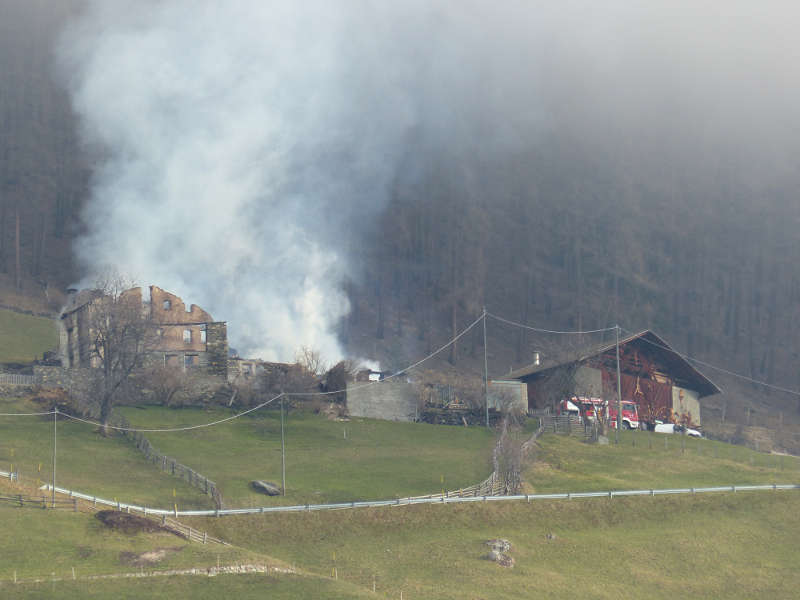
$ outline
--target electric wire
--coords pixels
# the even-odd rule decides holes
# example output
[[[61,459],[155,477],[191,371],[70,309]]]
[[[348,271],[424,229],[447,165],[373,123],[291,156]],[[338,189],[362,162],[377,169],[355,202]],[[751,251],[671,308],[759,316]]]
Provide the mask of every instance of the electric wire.
[[[541,333],[556,334],[584,334],[601,333],[615,330],[615,327],[611,327],[592,330],[551,330],[533,327],[504,318],[487,311],[487,316],[491,317],[498,321],[514,326]]]
[[[325,392],[284,392],[256,406],[226,418],[207,423],[189,426],[166,428],[144,428],[115,426],[110,424],[105,426],[96,421],[79,417],[62,412],[58,413],[72,420],[99,427],[104,427],[117,431],[147,433],[173,433],[193,430],[215,426],[238,418],[261,409],[282,397],[299,396],[323,396],[346,392],[347,388]],[[444,350],[463,336],[483,320],[484,316],[482,315],[447,343],[417,362],[379,381],[366,383],[349,389],[352,390],[375,385],[399,375],[418,366]],[[41,414],[53,414],[53,411]]]
[[[0,416],[41,416],[50,415],[55,413],[55,411],[47,411],[49,412],[44,412],[22,413],[0,413]]]
[[[649,344],[671,352],[686,360],[740,379],[759,385],[778,391],[798,396],[800,396],[800,391],[790,389],[768,383],[712,364],[679,352],[673,349],[644,338],[638,338]],[[634,335],[637,333],[626,329],[619,328],[627,333]]]
[[[379,381],[368,382],[361,385],[349,388],[349,391],[360,389],[378,384],[403,374],[408,371],[413,369],[425,362],[446,349],[471,330],[485,318],[483,314],[466,328],[448,342],[422,359],[386,377]],[[323,392],[287,392],[286,396],[321,396],[337,394],[348,391],[346,387],[345,389]]]
[[[117,431],[130,432],[155,433],[168,433],[186,431],[209,427],[221,424],[233,420],[260,409],[278,399],[286,394],[280,394],[269,400],[249,409],[226,418],[208,423],[182,427],[170,428],[142,428],[126,427],[107,425],[105,426],[98,422],[91,420],[78,417],[61,412],[59,413],[72,420],[100,427],[106,427]]]

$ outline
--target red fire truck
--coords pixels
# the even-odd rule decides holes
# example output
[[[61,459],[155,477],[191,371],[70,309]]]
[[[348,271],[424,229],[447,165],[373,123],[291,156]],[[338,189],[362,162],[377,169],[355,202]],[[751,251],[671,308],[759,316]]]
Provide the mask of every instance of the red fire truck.
[[[617,428],[617,402],[613,400],[609,402],[599,397],[585,397],[573,396],[560,402],[558,408],[558,414],[569,414],[575,416],[579,415],[582,419],[590,422],[599,418],[605,419],[611,428]],[[622,400],[622,429],[639,429],[638,405],[633,401]]]

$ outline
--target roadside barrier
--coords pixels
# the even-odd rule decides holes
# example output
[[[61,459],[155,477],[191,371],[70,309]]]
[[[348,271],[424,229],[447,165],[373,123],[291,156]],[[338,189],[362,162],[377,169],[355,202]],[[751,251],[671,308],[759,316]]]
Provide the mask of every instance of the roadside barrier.
[[[173,510],[152,508],[108,500],[62,488],[56,487],[55,492],[91,502],[95,505],[102,505],[129,512],[138,512],[144,515],[166,515],[175,517],[188,516],[218,517],[232,515],[301,512],[377,507],[404,506],[422,504],[452,504],[472,502],[511,501],[564,500],[587,498],[604,498],[690,494],[728,492],[795,490],[800,488],[800,484],[768,484],[764,485],[728,485],[724,486],[631,490],[620,490],[539,494],[524,494],[509,496],[475,496],[469,497],[441,496],[368,501],[358,501],[338,503],[211,510],[191,510],[179,511],[176,506]],[[51,484],[45,484],[40,489],[44,491],[52,491]],[[0,477],[9,477],[8,473],[0,472]]]

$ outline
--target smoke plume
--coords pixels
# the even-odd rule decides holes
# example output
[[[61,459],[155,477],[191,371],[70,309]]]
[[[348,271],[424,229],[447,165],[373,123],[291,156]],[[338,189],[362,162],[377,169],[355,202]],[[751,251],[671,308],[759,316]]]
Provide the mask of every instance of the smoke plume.
[[[797,75],[779,69],[779,61],[797,64],[797,45],[784,7],[763,18],[752,17],[752,2],[684,3],[574,2],[406,0],[402,2],[320,1],[103,0],[91,3],[65,33],[58,54],[94,165],[91,199],[83,216],[88,229],[75,250],[87,274],[109,262],[145,283],[156,283],[228,321],[231,343],[247,355],[288,360],[302,344],[316,348],[330,361],[342,355],[334,330],[349,306],[340,284],[357,276],[362,234],[385,205],[399,179],[412,185],[416,172],[443,155],[451,163],[478,164],[485,155],[496,161],[547,140],[576,145],[632,173],[658,172],[665,163],[673,169],[702,170],[721,147],[739,164],[778,164],[770,159],[798,146],[785,135],[796,125]],[[770,167],[757,172],[767,180],[783,175]],[[786,114],[788,122],[762,121],[763,115]],[[734,157],[745,142],[755,149]]]
[[[369,2],[219,2],[187,0],[128,2],[93,2],[62,38],[60,59],[94,164],[91,199],[84,216],[89,231],[77,244],[77,254],[87,273],[109,264],[145,283],[153,282],[209,310],[216,318],[228,320],[232,344],[245,353],[269,359],[289,359],[301,344],[316,348],[330,361],[342,355],[332,328],[349,309],[340,285],[354,262],[342,249],[358,247],[362,228],[385,204],[399,163],[413,138],[439,136],[458,119],[469,120],[468,99],[486,74],[477,49],[462,45],[462,32],[482,38],[480,15],[465,13],[461,24],[446,7],[413,1],[392,6]]]

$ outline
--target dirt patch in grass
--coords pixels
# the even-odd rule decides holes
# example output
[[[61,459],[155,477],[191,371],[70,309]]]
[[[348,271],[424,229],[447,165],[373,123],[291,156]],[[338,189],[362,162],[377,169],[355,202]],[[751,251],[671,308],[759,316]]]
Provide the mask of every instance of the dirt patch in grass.
[[[127,534],[146,533],[152,533],[162,531],[166,531],[161,525],[149,519],[135,515],[113,510],[98,511],[95,516],[99,520],[107,527]]]
[[[144,566],[156,564],[160,562],[169,555],[175,553],[182,551],[184,547],[174,547],[170,548],[160,548],[138,553],[125,551],[120,553],[120,563],[135,566]]]

